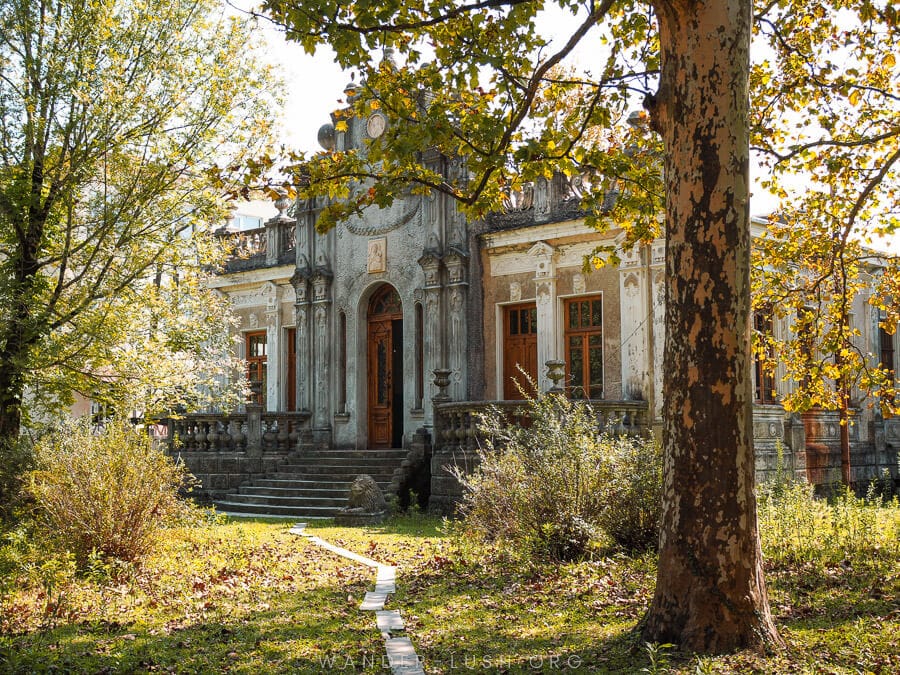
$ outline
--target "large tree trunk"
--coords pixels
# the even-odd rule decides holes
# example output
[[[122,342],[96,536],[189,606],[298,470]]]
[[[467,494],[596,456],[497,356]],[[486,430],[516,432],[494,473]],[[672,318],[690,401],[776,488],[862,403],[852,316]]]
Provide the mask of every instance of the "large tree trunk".
[[[645,640],[676,643],[695,652],[717,653],[781,642],[771,618],[763,575],[755,501],[750,362],[749,255],[749,144],[748,83],[751,4],[748,0],[659,0],[656,4],[659,17],[663,68],[658,96],[647,101],[653,126],[662,134],[666,145],[667,227],[663,432],[665,485],[657,589],[642,629]]]

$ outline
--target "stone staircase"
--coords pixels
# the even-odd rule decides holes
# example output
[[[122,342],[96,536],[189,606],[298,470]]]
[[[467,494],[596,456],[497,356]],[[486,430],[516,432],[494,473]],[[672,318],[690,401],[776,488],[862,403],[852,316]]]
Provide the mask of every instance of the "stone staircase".
[[[283,463],[263,477],[253,479],[241,485],[236,493],[230,493],[214,503],[218,510],[229,514],[253,516],[277,516],[308,519],[333,517],[336,511],[346,505],[351,482],[360,474],[368,474],[376,481],[387,498],[395,471],[407,456],[405,449],[385,449],[347,450],[324,448],[306,450],[288,455]]]

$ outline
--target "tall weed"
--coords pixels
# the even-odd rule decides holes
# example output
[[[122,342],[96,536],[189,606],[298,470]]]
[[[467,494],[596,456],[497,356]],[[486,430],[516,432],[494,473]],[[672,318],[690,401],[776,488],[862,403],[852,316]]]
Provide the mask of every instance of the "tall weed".
[[[569,400],[554,393],[526,400],[531,423],[528,428],[510,424],[501,410],[491,409],[480,420],[479,466],[471,473],[455,472],[465,490],[461,511],[469,528],[487,538],[510,542],[538,556],[555,560],[571,560],[586,556],[603,539],[625,550],[642,550],[656,546],[660,510],[661,466],[658,447],[650,441],[598,432],[596,415],[589,404]]]
[[[781,564],[803,563],[822,568],[839,564],[866,565],[900,558],[900,505],[896,497],[886,502],[873,486],[864,497],[857,497],[850,488],[841,489],[829,500],[815,497],[812,485],[792,479],[789,474],[779,474],[776,480],[761,485],[759,491],[758,510],[763,548],[768,559]]]

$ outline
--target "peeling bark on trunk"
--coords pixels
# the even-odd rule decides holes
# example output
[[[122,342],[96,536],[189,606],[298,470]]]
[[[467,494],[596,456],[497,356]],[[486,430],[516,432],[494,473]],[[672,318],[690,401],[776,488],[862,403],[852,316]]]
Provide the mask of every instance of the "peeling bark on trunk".
[[[663,435],[665,470],[664,501],[656,593],[642,627],[645,640],[674,643],[696,652],[717,653],[781,643],[771,617],[763,574],[755,501],[750,355],[749,264],[749,150],[748,83],[751,4],[748,0],[661,0],[657,1],[663,64],[659,94],[647,102],[654,128],[662,134],[666,145],[667,225]]]

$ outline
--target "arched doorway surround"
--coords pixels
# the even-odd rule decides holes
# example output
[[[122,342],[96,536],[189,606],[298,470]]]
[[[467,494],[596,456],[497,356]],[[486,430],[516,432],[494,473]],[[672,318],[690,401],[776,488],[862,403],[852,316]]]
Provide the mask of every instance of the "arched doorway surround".
[[[403,345],[402,306],[399,294],[393,286],[385,284],[375,291],[369,302],[367,314],[367,397],[368,419],[368,446],[374,448],[401,447],[403,434]]]

